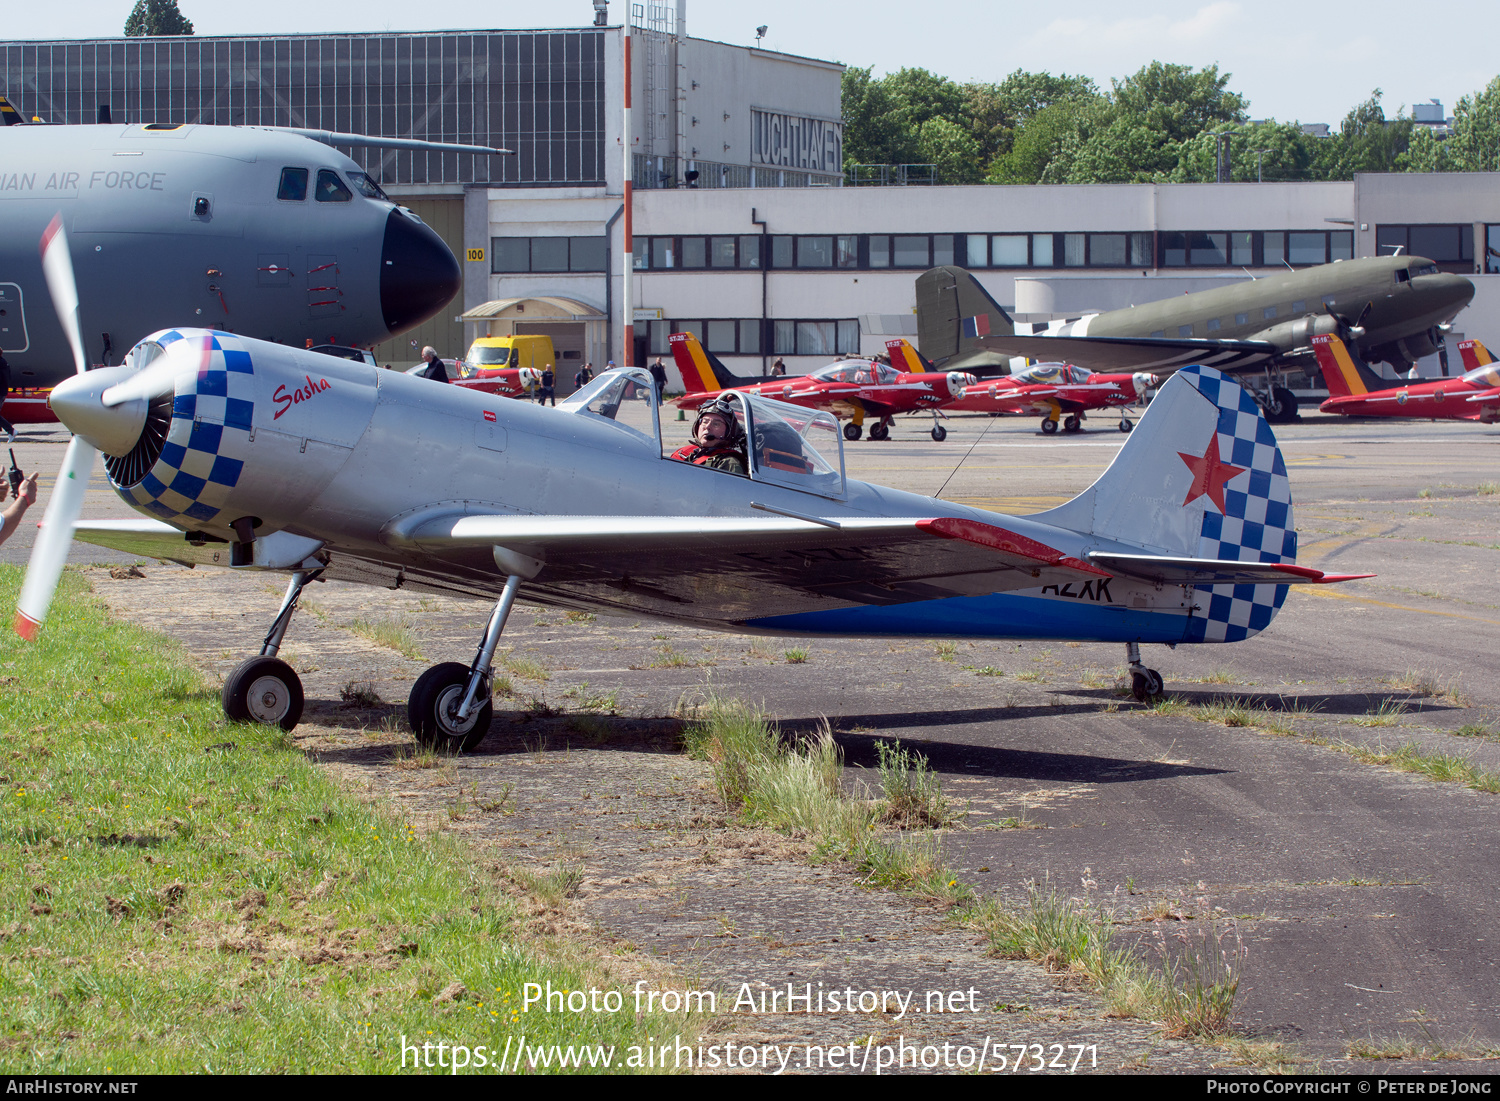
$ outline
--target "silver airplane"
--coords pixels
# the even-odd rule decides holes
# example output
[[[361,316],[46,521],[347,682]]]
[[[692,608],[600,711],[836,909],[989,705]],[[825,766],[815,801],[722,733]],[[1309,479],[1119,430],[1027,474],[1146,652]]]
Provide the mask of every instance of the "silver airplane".
[[[848,479],[838,423],[832,415],[741,392],[726,395],[745,438],[748,477],[666,457],[651,376],[641,369],[609,370],[553,409],[197,327],[150,334],[120,366],[83,372],[76,336],[77,375],[53,388],[52,407],[74,434],[35,546],[14,625],[27,638],[41,626],[72,537],[165,561],[290,574],[285,597],[258,654],[236,667],[222,690],[227,716],[293,728],[303,711],[303,686],[277,652],[306,583],[335,579],[495,602],[473,662],[436,664],[416,680],[407,706],[419,741],[453,751],[475,746],[490,726],[492,659],[514,600],[768,635],[1069,639],[1124,642],[1138,698],[1158,696],[1163,680],[1141,662],[1141,643],[1238,642],[1267,627],[1293,584],[1349,580],[1295,564],[1297,540],[1285,467],[1267,421],[1241,386],[1211,368],[1186,367],[1166,384],[1107,472],[1077,499],[1043,514],[1013,517]],[[95,449],[103,451],[110,482],[140,519],[77,520]],[[57,229],[43,248],[50,289],[70,333],[77,310]]]
[[[12,365],[14,385],[48,386],[72,373],[66,339],[48,302],[36,241],[59,212],[72,242],[87,360],[94,364],[116,362],[146,334],[179,322],[300,346],[318,344],[370,345],[410,329],[439,311],[460,288],[460,265],[439,236],[416,216],[390,200],[356,163],[330,144],[491,153],[504,150],[314,131],[199,125],[27,125],[0,126],[0,347]]]

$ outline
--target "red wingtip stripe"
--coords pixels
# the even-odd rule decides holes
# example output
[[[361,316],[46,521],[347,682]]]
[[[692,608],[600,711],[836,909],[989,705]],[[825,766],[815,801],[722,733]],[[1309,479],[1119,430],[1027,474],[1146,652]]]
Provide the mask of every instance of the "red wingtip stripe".
[[[1044,544],[996,526],[957,517],[939,517],[917,520],[916,527],[921,531],[947,538],[962,540],[1003,552],[1020,556],[1051,566],[1059,566],[1104,577],[1113,577],[1108,572]]]
[[[34,640],[37,629],[40,625],[38,621],[33,620],[18,610],[13,621],[13,627],[16,633],[24,640],[29,642]]]

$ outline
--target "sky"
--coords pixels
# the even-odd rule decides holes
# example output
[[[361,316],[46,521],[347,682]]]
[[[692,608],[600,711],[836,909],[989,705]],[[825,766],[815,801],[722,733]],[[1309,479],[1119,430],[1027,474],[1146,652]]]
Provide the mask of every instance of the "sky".
[[[889,72],[916,66],[962,81],[997,81],[1017,69],[1088,75],[1107,90],[1110,79],[1128,76],[1153,60],[1199,67],[1215,64],[1233,75],[1228,88],[1248,98],[1251,117],[1335,124],[1378,87],[1389,117],[1403,106],[1440,99],[1450,117],[1460,96],[1480,91],[1500,73],[1494,45],[1500,38],[1500,5],[1493,0],[1450,0],[1434,10],[1400,0],[1155,0],[1149,5],[1120,4],[1118,0],[1072,0],[1060,5],[997,3],[992,0],[872,0],[838,4],[822,0],[686,0],[689,35],[750,46],[756,25],[767,25],[766,48]],[[593,22],[592,0],[423,0],[362,0],[357,4],[308,5],[305,0],[262,0],[240,5],[216,0],[178,0],[199,35],[228,35],[585,26]],[[71,0],[63,5],[13,4],[6,11],[3,33],[8,40],[118,36],[135,0]],[[619,22],[625,0],[611,0],[611,23]]]

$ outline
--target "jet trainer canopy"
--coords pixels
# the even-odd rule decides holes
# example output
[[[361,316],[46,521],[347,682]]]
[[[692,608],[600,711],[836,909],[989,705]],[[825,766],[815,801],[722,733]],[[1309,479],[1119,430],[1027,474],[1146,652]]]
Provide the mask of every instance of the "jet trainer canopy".
[[[810,373],[809,378],[825,382],[845,382],[858,385],[893,384],[897,381],[898,373],[892,367],[873,361],[854,360],[839,362],[820,368]]]

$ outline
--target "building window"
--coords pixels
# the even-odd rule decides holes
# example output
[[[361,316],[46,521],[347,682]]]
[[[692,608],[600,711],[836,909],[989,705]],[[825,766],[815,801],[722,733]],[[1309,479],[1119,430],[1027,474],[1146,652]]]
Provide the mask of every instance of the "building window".
[[[771,239],[771,267],[777,269],[786,269],[793,267],[793,258],[794,238],[787,236],[775,236]]]
[[[1054,234],[1035,234],[1031,236],[1032,254],[1031,266],[1036,267],[1052,267],[1054,263]]]
[[[1254,234],[1247,232],[1237,232],[1229,234],[1231,255],[1230,259],[1232,264],[1243,267],[1254,265]]]
[[[1030,265],[1030,235],[995,235],[990,238],[994,267],[1023,267]]]
[[[1090,234],[1088,240],[1089,266],[1124,266],[1127,262],[1127,243],[1125,234]]]
[[[736,237],[714,237],[710,239],[710,261],[712,268],[736,268]]]
[[[538,272],[601,272],[606,270],[607,239],[600,237],[496,237],[491,239],[491,271],[495,274]],[[645,267],[645,240],[637,239],[635,243],[635,268]]]
[[[706,239],[702,237],[683,237],[680,241],[680,247],[681,267],[689,269],[701,269],[707,267],[707,248]]]
[[[1473,228],[1471,223],[1452,225],[1429,225],[1377,226],[1377,254],[1389,256],[1399,249],[1401,254],[1427,258],[1435,262],[1440,271],[1456,273],[1473,273],[1474,267]]]
[[[1084,266],[1086,259],[1086,235],[1081,233],[1068,233],[1063,235],[1064,241],[1064,265],[1070,267]]]
[[[925,269],[931,267],[930,258],[930,242],[927,236],[894,236],[893,267],[921,268]]]
[[[739,268],[744,269],[759,269],[762,265],[762,237],[748,235],[739,237]]]
[[[966,239],[966,264],[970,267],[989,267],[988,235],[980,234],[969,234]]]
[[[878,269],[890,267],[890,237],[886,235],[870,235],[869,240],[869,268]]]
[[[798,268],[831,268],[833,264],[833,238],[826,236],[806,236],[797,239],[796,262]]]
[[[828,356],[839,354],[857,354],[859,345],[859,324],[855,319],[833,320],[791,320],[777,319],[772,322],[772,355]]]
[[[835,263],[838,268],[852,269],[859,267],[858,250],[858,237],[854,235],[842,235],[835,238]]]
[[[936,266],[943,265],[952,265],[955,261],[955,236],[950,234],[941,234],[933,237],[932,265]]]
[[[652,269],[670,269],[674,267],[674,239],[669,237],[652,239]]]

